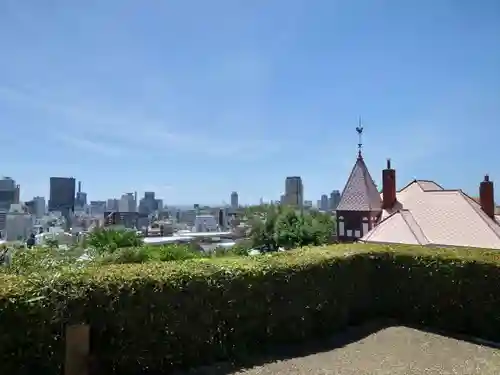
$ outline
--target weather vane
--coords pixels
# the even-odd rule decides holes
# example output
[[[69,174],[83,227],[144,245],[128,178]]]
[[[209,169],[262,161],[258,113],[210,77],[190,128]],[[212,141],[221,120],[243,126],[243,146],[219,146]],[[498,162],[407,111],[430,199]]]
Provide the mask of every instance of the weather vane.
[[[358,134],[358,157],[361,158],[362,156],[361,149],[362,151],[362,139],[363,127],[361,123],[361,118],[359,118],[358,127],[357,125],[356,130]]]

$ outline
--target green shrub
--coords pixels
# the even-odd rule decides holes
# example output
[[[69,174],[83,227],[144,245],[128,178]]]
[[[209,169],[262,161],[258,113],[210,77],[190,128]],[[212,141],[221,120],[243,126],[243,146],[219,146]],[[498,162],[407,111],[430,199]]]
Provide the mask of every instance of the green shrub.
[[[95,259],[95,263],[100,264],[116,264],[141,263],[159,261],[178,261],[197,258],[206,257],[206,254],[193,250],[189,244],[166,244],[159,246],[149,246],[145,245],[138,247],[119,248],[114,251],[103,253]]]
[[[91,247],[94,248],[100,252],[113,252],[118,248],[137,247],[143,245],[143,240],[135,231],[125,230],[103,229],[97,229],[89,233],[88,237],[85,240],[86,244]]]
[[[77,262],[77,260],[83,253],[83,249],[77,248],[62,249],[51,247],[34,247],[30,249],[22,248],[13,250],[11,258],[11,265],[5,269],[6,272],[23,275],[30,275],[34,273],[50,273],[59,272],[67,268],[79,267],[83,264]]]
[[[10,374],[61,373],[64,355],[63,330],[65,324],[85,322],[91,324],[92,351],[106,374],[168,373],[174,366],[202,364],[224,359],[239,359],[269,344],[292,343],[331,334],[348,325],[382,317],[393,318],[404,324],[419,324],[479,336],[487,339],[500,340],[500,253],[481,250],[433,249],[410,246],[338,245],[304,249],[255,257],[196,258],[180,262],[156,262],[102,266],[31,277],[8,275],[0,275],[0,373]]]

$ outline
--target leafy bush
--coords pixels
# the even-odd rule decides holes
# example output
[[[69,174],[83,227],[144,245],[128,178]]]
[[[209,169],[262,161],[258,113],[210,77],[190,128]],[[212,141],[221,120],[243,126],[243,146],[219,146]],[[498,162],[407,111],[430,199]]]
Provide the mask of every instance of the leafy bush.
[[[189,244],[166,244],[161,246],[149,246],[145,245],[138,247],[121,248],[114,251],[101,254],[101,256],[95,258],[95,262],[99,264],[116,264],[137,263],[141,263],[157,261],[178,261],[209,256],[207,254],[193,250]]]
[[[234,257],[187,260],[183,262],[156,262],[105,266],[30,277],[11,275],[0,275],[0,373],[10,374],[60,373],[64,355],[64,324],[86,322],[91,324],[92,349],[105,374],[167,373],[177,365],[196,365],[224,359],[239,359],[269,344],[292,343],[331,334],[347,325],[382,317],[394,318],[403,324],[419,324],[500,341],[500,253],[480,250],[434,249],[409,246],[338,245],[309,248],[257,257]]]
[[[333,217],[328,214],[315,211],[300,213],[289,207],[267,205],[269,206],[264,206],[265,211],[253,216],[250,222],[251,226],[252,246],[264,246],[272,250],[281,247],[287,248],[287,249],[306,246],[327,244],[331,241],[335,233],[335,223]]]
[[[137,247],[143,245],[143,240],[135,231],[106,229],[97,229],[89,233],[89,234],[85,241],[87,245],[101,252],[113,252],[117,249],[131,247]]]
[[[75,247],[65,250],[52,247],[34,247],[30,249],[23,248],[12,250],[11,263],[5,270],[6,272],[23,275],[30,275],[34,273],[51,273],[58,272],[71,267],[80,267],[83,263],[78,263],[77,259],[84,253],[83,249],[77,248]]]

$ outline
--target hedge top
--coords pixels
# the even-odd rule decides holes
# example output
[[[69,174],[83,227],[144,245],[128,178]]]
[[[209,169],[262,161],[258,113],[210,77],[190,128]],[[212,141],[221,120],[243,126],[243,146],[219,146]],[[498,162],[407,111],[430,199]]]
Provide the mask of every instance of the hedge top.
[[[83,289],[99,287],[105,284],[118,289],[122,286],[132,286],[139,281],[144,282],[161,283],[167,280],[190,280],[210,277],[212,275],[221,273],[235,276],[239,273],[251,273],[260,274],[288,269],[305,267],[309,265],[332,261],[356,255],[371,255],[408,256],[416,258],[424,258],[428,261],[429,257],[461,263],[469,263],[473,262],[494,264],[500,267],[500,251],[469,248],[439,248],[404,245],[343,244],[315,247],[309,247],[286,252],[266,254],[253,257],[204,258],[170,262],[157,262],[137,264],[118,264],[102,266],[93,266],[81,269],[72,269],[54,274],[32,274],[28,276],[22,275],[0,274],[0,301],[28,301],[41,295],[56,286],[68,285],[84,287]]]

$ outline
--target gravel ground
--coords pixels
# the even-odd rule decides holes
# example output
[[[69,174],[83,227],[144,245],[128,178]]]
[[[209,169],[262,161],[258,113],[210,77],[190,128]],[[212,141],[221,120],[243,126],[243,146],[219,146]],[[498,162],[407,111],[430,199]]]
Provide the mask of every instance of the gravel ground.
[[[500,375],[500,350],[435,334],[404,327],[390,327],[376,332],[358,340],[331,350],[308,355],[300,355],[290,359],[284,359],[257,365],[251,368],[240,370],[232,370],[220,367],[200,369],[189,374],[202,375],[298,375],[302,374],[315,375],[326,374],[349,375],[453,375]]]

